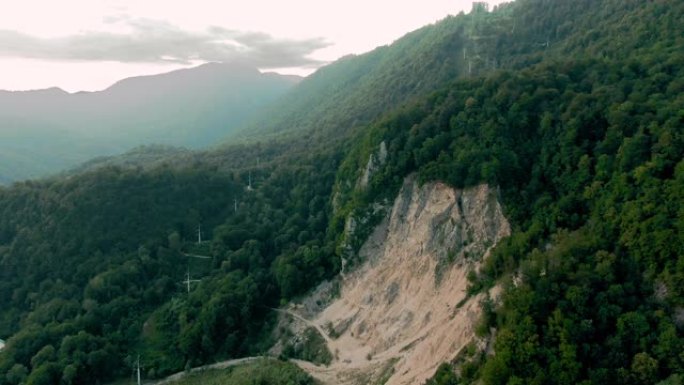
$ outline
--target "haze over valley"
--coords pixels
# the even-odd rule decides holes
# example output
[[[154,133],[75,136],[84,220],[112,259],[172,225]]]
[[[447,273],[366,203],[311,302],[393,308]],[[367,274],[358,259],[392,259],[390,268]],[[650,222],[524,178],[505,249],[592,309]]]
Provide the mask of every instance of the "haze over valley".
[[[0,135],[0,181],[6,182],[48,175],[73,167],[94,157],[119,154],[138,146],[157,144],[180,147],[196,148],[207,147],[222,141],[269,103],[282,96],[302,79],[296,76],[259,72],[256,68],[235,64],[208,63],[189,69],[184,69],[164,74],[124,79],[102,91],[69,93],[57,88],[36,91],[0,92],[0,120],[4,123]]]

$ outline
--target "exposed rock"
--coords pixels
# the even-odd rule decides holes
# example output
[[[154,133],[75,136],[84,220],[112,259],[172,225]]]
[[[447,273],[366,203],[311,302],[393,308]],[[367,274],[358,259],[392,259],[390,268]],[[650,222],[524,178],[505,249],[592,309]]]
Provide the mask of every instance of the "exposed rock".
[[[674,309],[674,321],[677,326],[681,328],[684,327],[684,307],[678,307]]]
[[[475,324],[481,313],[480,303],[484,294],[473,297],[458,306],[465,298],[468,272],[477,268],[495,244],[511,232],[498,200],[496,191],[485,184],[459,191],[440,183],[429,183],[420,187],[412,176],[405,182],[388,216],[374,231],[358,252],[364,264],[344,276],[339,298],[312,320],[320,325],[333,325],[337,338],[331,342],[330,350],[335,351],[338,358],[327,370],[311,372],[326,384],[350,384],[366,376],[374,376],[391,361],[393,370],[387,384],[420,384],[432,375],[441,362],[449,361],[474,339]],[[437,265],[444,260],[451,261],[442,265],[440,285],[434,285]]]
[[[381,141],[378,153],[378,157],[380,164],[384,164],[385,163],[387,159],[388,153],[385,141]]]
[[[360,214],[358,218],[351,214],[347,219],[346,218],[343,238],[344,240],[341,246],[342,251],[341,258],[341,269],[340,276],[344,278],[351,260],[355,258],[358,254],[352,244],[354,239],[359,236],[359,228],[366,226],[371,217],[387,212],[389,204],[374,203],[369,211],[364,214]],[[384,234],[387,230],[387,217],[380,223],[366,241],[362,247],[366,247],[369,245],[374,245],[384,240],[376,234]],[[375,258],[375,255],[370,255],[371,264]]]
[[[387,287],[385,297],[387,303],[390,304],[396,299],[398,295],[400,290],[399,283],[395,281],[396,282],[393,282]]]
[[[313,293],[297,301],[296,306],[297,312],[307,319],[314,317],[327,307],[336,297],[339,291],[340,282],[338,278],[334,280],[322,282],[313,292]]]
[[[654,284],[654,296],[656,300],[660,302],[664,302],[666,299],[669,293],[669,291],[665,283],[661,281],[656,281]]]
[[[370,156],[363,174],[359,180],[358,186],[362,188],[366,188],[370,179],[373,175],[380,167],[384,165],[387,159],[388,153],[385,141],[382,141],[377,151],[371,154]]]

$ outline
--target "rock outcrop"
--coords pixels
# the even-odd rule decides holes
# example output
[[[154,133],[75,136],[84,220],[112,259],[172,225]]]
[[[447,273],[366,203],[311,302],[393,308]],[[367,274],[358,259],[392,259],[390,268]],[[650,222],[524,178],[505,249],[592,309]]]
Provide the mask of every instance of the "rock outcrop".
[[[363,173],[358,182],[358,186],[362,188],[366,188],[370,180],[374,173],[378,171],[380,167],[384,165],[387,159],[388,153],[386,144],[383,140],[379,146],[377,150],[369,156],[369,159]]]

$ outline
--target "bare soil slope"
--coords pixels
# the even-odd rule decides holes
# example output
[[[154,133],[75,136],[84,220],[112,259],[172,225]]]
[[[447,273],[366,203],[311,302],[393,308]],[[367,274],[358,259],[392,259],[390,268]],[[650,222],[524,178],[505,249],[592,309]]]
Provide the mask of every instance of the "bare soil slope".
[[[438,182],[419,186],[413,177],[408,177],[387,218],[377,227],[360,252],[365,264],[354,272],[344,277],[340,297],[310,320],[338,338],[326,340],[336,359],[328,368],[299,363],[302,367],[326,384],[353,384],[387,380],[386,384],[420,384],[433,375],[440,363],[451,359],[474,338],[474,327],[479,317],[481,294],[457,306],[465,298],[468,272],[477,267],[496,243],[511,232],[498,200],[496,190],[484,185],[459,191]],[[301,314],[309,316],[308,309],[300,307]]]

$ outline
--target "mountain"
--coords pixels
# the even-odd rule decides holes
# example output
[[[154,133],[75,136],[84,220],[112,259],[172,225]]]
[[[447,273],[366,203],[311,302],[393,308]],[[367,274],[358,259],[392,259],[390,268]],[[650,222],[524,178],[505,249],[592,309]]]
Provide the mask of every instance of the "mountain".
[[[256,69],[234,64],[209,63],[194,68],[179,70],[164,74],[125,79],[102,91],[69,94],[57,88],[35,91],[12,92],[0,91],[0,165],[0,183],[50,174],[76,165],[96,156],[112,155],[140,145],[159,144],[196,148],[211,145],[298,83],[299,78],[268,73],[261,73]]]
[[[519,70],[543,61],[568,59],[586,55],[608,59],[617,59],[636,54],[647,56],[650,51],[664,49],[652,43],[659,40],[677,41],[678,23],[670,13],[657,14],[643,10],[641,1],[629,0],[620,4],[604,1],[583,0],[565,4],[544,0],[524,0],[498,5],[491,13],[475,5],[471,13],[455,15],[407,34],[388,46],[383,46],[363,55],[351,55],[322,68],[305,79],[271,107],[268,113],[261,114],[242,131],[235,133],[243,137],[254,137],[299,131],[310,131],[326,137],[346,134],[351,130],[362,127],[401,105],[420,99],[459,78],[475,78],[504,69]],[[664,25],[655,32],[653,28],[628,28],[629,25]],[[575,5],[587,11],[576,12]]]
[[[0,188],[0,337],[7,342],[0,354],[0,385],[97,383],[128,377],[140,356],[144,377],[152,379],[218,361],[269,354],[292,361],[318,379],[329,383],[526,384],[679,384],[684,373],[684,136],[684,2],[520,0],[488,12],[479,8],[412,33],[388,47],[332,64],[298,85],[271,109],[261,131],[243,135],[247,140],[202,152],[163,147],[138,148],[126,155],[95,160],[70,173]],[[481,65],[447,65],[436,58],[464,57],[464,46]]]

